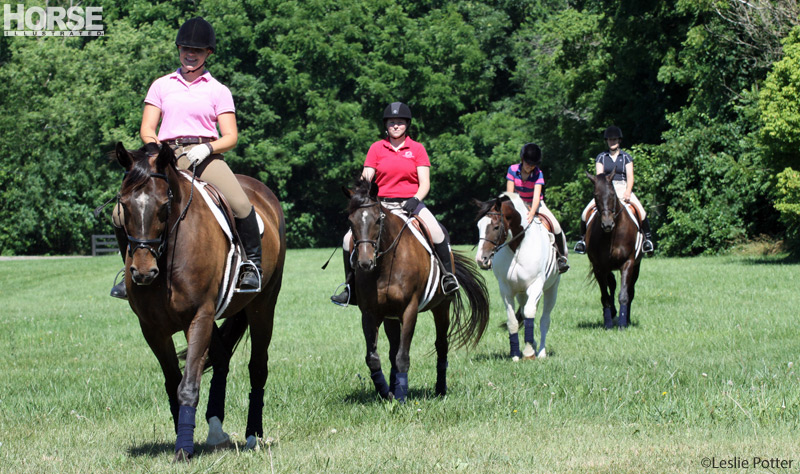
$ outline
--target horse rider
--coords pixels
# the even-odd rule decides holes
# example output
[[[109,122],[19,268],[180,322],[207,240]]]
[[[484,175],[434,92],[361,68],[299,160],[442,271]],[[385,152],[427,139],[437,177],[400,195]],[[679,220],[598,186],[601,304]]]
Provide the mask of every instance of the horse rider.
[[[649,222],[645,210],[633,192],[634,179],[633,162],[631,155],[621,149],[621,140],[623,136],[621,129],[616,126],[612,125],[605,129],[603,136],[609,150],[599,153],[595,159],[597,175],[615,173],[613,179],[613,186],[617,195],[623,202],[632,204],[636,209],[641,221],[641,230],[644,236],[642,251],[647,254],[653,253],[654,249]],[[587,227],[586,218],[589,211],[596,204],[593,198],[581,214],[581,237],[574,247],[576,253],[582,254],[586,252],[585,236]]]
[[[427,152],[422,144],[411,139],[408,132],[412,122],[412,114],[408,105],[400,102],[392,102],[384,109],[383,120],[385,137],[373,143],[369,148],[361,175],[363,179],[370,181],[374,179],[378,187],[378,198],[384,207],[391,209],[401,209],[411,216],[416,215],[426,226],[430,234],[436,254],[444,267],[444,273],[441,284],[444,294],[449,295],[460,289],[454,273],[450,255],[449,237],[423,202],[430,190],[430,162]],[[339,305],[355,304],[355,294],[353,290],[354,272],[350,264],[350,254],[352,231],[348,231],[343,240],[343,257],[346,280],[345,289],[339,294],[331,297],[332,302]]]
[[[146,96],[140,131],[140,136],[144,143],[168,144],[176,152],[178,169],[189,169],[194,167],[196,175],[219,189],[232,208],[235,224],[249,263],[241,266],[238,282],[238,289],[251,290],[260,288],[261,268],[261,238],[255,210],[237,179],[224,160],[222,153],[234,148],[239,139],[233,98],[229,89],[213,77],[205,67],[207,59],[216,51],[216,36],[212,25],[200,16],[188,20],[180,27],[175,41],[181,66],[175,71],[157,79],[152,83]],[[116,205],[112,219],[124,262],[128,246],[121,206]],[[112,289],[111,296],[127,299],[126,289],[124,280]]]

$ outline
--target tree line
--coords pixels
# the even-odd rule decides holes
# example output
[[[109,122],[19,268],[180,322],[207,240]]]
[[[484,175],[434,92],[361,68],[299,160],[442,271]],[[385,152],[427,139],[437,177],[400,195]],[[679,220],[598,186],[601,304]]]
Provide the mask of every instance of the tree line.
[[[368,146],[381,136],[382,108],[391,101],[407,102],[415,115],[410,134],[426,146],[432,161],[432,190],[426,203],[448,228],[455,243],[475,243],[476,232],[471,198],[488,199],[503,191],[506,168],[519,159],[520,146],[530,141],[542,146],[548,203],[571,238],[577,236],[579,213],[592,196],[584,171],[593,170],[593,158],[604,149],[602,130],[612,123],[624,130],[623,146],[634,158],[637,195],[649,212],[660,254],[685,256],[726,251],[731,245],[766,235],[796,246],[800,238],[800,37],[798,4],[791,0],[614,0],[424,0],[401,2],[382,0],[213,0],[152,2],[96,0],[88,3],[103,7],[104,37],[0,37],[0,81],[5,85],[0,104],[0,254],[87,254],[91,233],[111,233],[107,216],[96,220],[91,210],[116,194],[123,171],[106,157],[117,141],[136,149],[144,95],[153,80],[179,67],[174,40],[180,23],[193,16],[203,16],[215,26],[219,48],[206,64],[213,75],[230,88],[236,102],[240,141],[225,158],[234,171],[260,178],[280,197],[286,214],[289,245],[295,247],[337,246],[346,228],[342,187],[350,184],[360,171]]]

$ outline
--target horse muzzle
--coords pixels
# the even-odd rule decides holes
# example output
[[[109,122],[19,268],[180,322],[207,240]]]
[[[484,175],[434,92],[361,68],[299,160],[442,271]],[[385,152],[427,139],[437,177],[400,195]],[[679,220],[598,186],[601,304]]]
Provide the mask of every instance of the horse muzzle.
[[[602,218],[601,221],[601,228],[603,232],[608,233],[612,232],[615,226],[615,222],[614,222],[613,218],[605,219],[607,218]]]
[[[139,271],[138,268],[133,265],[131,265],[130,269],[133,282],[138,285],[143,286],[150,285],[155,279],[159,273],[158,267],[154,266],[150,268],[146,271]]]
[[[369,272],[373,271],[376,267],[375,261],[371,259],[369,260],[358,260],[356,265],[357,265],[360,270],[365,272]]]
[[[492,268],[492,262],[491,258],[487,257],[483,257],[479,259],[476,259],[476,262],[480,269],[484,270],[488,270]]]

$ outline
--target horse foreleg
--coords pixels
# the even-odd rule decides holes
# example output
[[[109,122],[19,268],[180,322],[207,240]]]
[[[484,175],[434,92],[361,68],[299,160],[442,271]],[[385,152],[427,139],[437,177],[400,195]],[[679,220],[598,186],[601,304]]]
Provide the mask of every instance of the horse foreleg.
[[[627,328],[630,322],[630,304],[633,298],[633,290],[635,282],[634,276],[638,277],[638,265],[635,265],[635,260],[630,259],[620,268],[620,283],[619,302],[620,308],[619,313],[618,326],[621,330]]]
[[[200,382],[209,346],[213,321],[213,307],[210,312],[206,311],[204,315],[197,315],[192,322],[186,334],[188,344],[185,369],[184,374],[177,391],[179,407],[178,426],[174,461],[185,461],[191,458],[194,453],[193,437],[195,426],[195,418],[199,395]]]
[[[389,342],[389,358],[391,367],[390,371],[389,386],[393,397],[394,395],[394,390],[397,384],[397,378],[398,370],[396,358],[400,346],[401,328],[400,320],[396,318],[388,318],[384,320],[384,331]]]
[[[179,362],[172,337],[168,335],[165,336],[164,331],[141,324],[141,328],[146,341],[157,359],[164,375],[165,379],[165,390],[167,394],[175,431],[177,434],[179,413],[179,404],[177,396],[178,390],[178,386],[182,377]]]
[[[609,284],[611,287],[611,291],[613,295],[615,284],[612,273],[611,272],[605,273],[597,271],[595,273],[595,277],[601,292],[601,302],[603,309],[604,328],[609,329],[613,328],[613,321],[616,311],[613,302],[612,297],[609,293]]]
[[[534,359],[536,355],[536,343],[534,335],[534,328],[536,312],[539,301],[542,295],[543,286],[544,282],[540,278],[536,278],[529,286],[526,291],[527,295],[527,301],[524,307],[525,325],[525,336],[524,340],[525,344],[522,354],[523,358],[528,359]]]
[[[226,346],[219,330],[215,324],[212,328],[212,336],[209,351],[213,372],[212,379],[210,385],[207,408],[205,417],[209,426],[206,444],[216,449],[227,447],[231,441],[229,435],[223,431],[222,426],[224,419],[224,409],[226,393],[226,386],[231,356],[231,349]]]
[[[390,398],[390,388],[385,379],[381,366],[380,358],[377,352],[377,338],[379,325],[375,323],[375,319],[371,314],[362,311],[362,330],[364,334],[366,346],[366,355],[365,359],[367,366],[370,371],[370,375],[377,392],[384,400]]]
[[[542,358],[547,356],[546,349],[546,336],[549,329],[551,318],[551,313],[556,303],[558,290],[558,280],[549,287],[543,291],[543,309],[540,321],[540,342],[537,357]],[[561,277],[555,277],[559,279]]]
[[[435,394],[438,396],[445,396],[447,391],[446,374],[448,365],[448,358],[447,360],[449,346],[448,333],[450,322],[450,316],[449,311],[450,307],[450,303],[444,303],[433,309],[433,311],[436,333],[435,347],[437,355],[437,376],[435,388]]]
[[[392,385],[393,393],[396,400],[401,403],[404,403],[408,392],[408,373],[410,365],[410,346],[413,336],[417,318],[417,312],[418,306],[413,300],[406,308],[403,313],[400,331],[399,346],[396,354],[393,359],[397,367],[396,383]]]

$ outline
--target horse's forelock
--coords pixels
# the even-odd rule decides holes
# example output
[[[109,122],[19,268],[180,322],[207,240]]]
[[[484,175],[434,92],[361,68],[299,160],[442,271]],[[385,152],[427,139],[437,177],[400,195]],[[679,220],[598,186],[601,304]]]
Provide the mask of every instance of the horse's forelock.
[[[133,162],[133,166],[129,169],[123,182],[123,192],[136,189],[142,186],[149,180],[151,173],[151,167],[148,154],[143,146],[142,149],[131,151],[129,152]]]
[[[370,192],[372,183],[368,180],[360,179],[356,183],[348,207],[348,212],[351,214],[359,208],[372,202],[372,198],[370,196]]]

